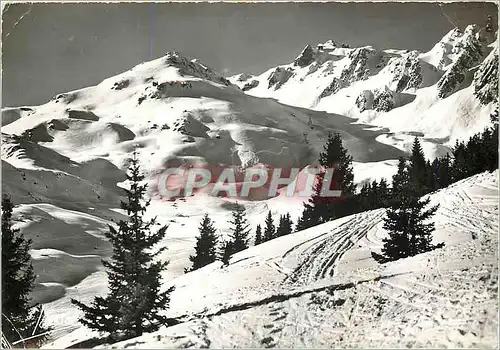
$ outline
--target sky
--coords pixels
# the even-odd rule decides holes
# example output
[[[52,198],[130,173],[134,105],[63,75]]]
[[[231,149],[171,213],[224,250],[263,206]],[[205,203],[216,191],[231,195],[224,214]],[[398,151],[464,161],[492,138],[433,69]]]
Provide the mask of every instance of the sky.
[[[440,6],[436,3],[279,3],[55,3],[11,4],[3,9],[2,22],[2,106],[35,105],[45,103],[56,94],[97,84],[107,78],[125,71],[142,62],[163,56],[166,52],[173,51],[200,60],[212,68],[228,76],[243,72],[260,73],[271,67],[291,62],[306,44],[315,44],[331,39],[354,46],[372,45],[377,48],[392,48],[428,50],[445,34],[455,26],[462,28],[471,22],[484,25],[487,14],[491,14],[496,24],[498,11],[494,3],[453,3]]]

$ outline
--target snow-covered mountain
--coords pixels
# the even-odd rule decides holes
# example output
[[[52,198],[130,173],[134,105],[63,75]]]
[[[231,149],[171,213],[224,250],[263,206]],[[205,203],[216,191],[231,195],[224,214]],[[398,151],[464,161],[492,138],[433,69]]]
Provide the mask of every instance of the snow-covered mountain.
[[[103,279],[100,258],[110,255],[110,245],[103,236],[108,224],[123,218],[119,207],[122,191],[119,187],[125,176],[126,159],[137,149],[142,169],[150,182],[149,195],[154,199],[147,216],[157,215],[160,223],[171,225],[164,244],[170,248],[165,258],[171,259],[167,279],[183,274],[184,268],[188,266],[199,219],[206,211],[212,215],[222,236],[227,233],[231,204],[223,199],[198,197],[171,202],[162,200],[157,187],[158,175],[174,162],[195,165],[233,165],[244,167],[256,164],[282,168],[301,167],[314,163],[329,131],[340,132],[360,171],[357,176],[358,182],[391,173],[396,158],[403,154],[399,149],[379,143],[375,139],[383,132],[366,130],[366,126],[351,124],[352,120],[344,116],[286,106],[273,100],[249,96],[198,61],[185,58],[175,53],[170,53],[159,59],[141,64],[119,75],[105,80],[96,86],[59,94],[44,105],[7,108],[2,109],[2,192],[10,195],[18,207],[16,213],[22,232],[33,241],[34,266],[38,274],[37,286],[33,294],[35,300],[44,303],[68,301],[70,296],[81,289],[86,278]],[[295,219],[299,214],[301,202],[283,207],[284,198],[270,198],[264,197],[248,198],[261,200],[246,203],[250,220],[255,225],[271,209],[276,215],[291,211]],[[49,321],[57,325],[59,317],[52,313]],[[313,129],[307,124],[312,115],[316,122]],[[381,169],[377,174],[370,173],[365,167]]]
[[[245,74],[234,76],[229,79],[249,94],[262,97],[271,97],[287,104],[349,116],[362,122],[388,128],[399,135],[387,135],[379,139],[403,149],[408,149],[401,141],[409,139],[404,135],[418,133],[428,138],[428,147],[438,144],[453,145],[456,140],[467,138],[483,129],[487,123],[497,97],[498,77],[496,73],[498,58],[498,44],[495,35],[475,25],[471,25],[462,30],[455,28],[443,37],[430,51],[379,49],[370,46],[354,48],[330,40],[314,47],[308,44],[294,61],[271,69],[257,76]]]
[[[355,183],[391,176],[395,172],[398,157],[406,154],[415,135],[421,135],[425,153],[430,157],[447,152],[452,141],[484,129],[497,96],[498,47],[474,26],[463,31],[452,31],[427,53],[345,47],[330,41],[317,48],[307,46],[293,63],[275,68],[257,77],[242,75],[227,79],[195,59],[189,59],[172,52],[90,87],[59,94],[44,105],[2,108],[2,192],[10,194],[16,205],[15,219],[23,234],[34,241],[31,252],[37,277],[33,299],[44,304],[48,322],[60,330],[55,336],[60,338],[49,346],[58,347],[86,339],[93,334],[77,324],[78,312],[69,302],[72,297],[86,302],[106,291],[106,277],[99,260],[110,255],[111,246],[104,236],[109,224],[123,218],[119,205],[126,161],[135,149],[150,185],[151,204],[146,215],[158,217],[159,224],[170,224],[163,244],[169,248],[160,258],[171,261],[164,276],[166,283],[177,285],[169,312],[180,324],[127,343],[130,347],[210,346],[367,346],[375,334],[387,333],[385,338],[374,345],[389,346],[405,336],[409,344],[476,344],[480,346],[494,344],[490,311],[494,285],[489,285],[489,276],[471,284],[464,280],[498,272],[492,268],[498,209],[497,173],[479,175],[433,195],[433,200],[445,203],[439,211],[437,238],[446,241],[445,249],[382,267],[369,258],[369,251],[380,249],[382,210],[359,214],[252,248],[234,256],[229,267],[220,269],[217,263],[185,276],[199,221],[208,212],[222,238],[228,233],[231,203],[223,198],[202,195],[165,202],[158,192],[158,175],[171,163],[198,166],[233,165],[243,168],[255,165],[286,168],[313,165],[329,131],[339,132],[354,161]],[[278,196],[270,198],[257,194],[244,203],[252,227],[261,222],[269,209],[275,216],[289,212],[296,221],[303,203]],[[425,310],[404,319],[400,308]],[[484,322],[480,311],[469,309],[473,305],[485,306]],[[235,326],[237,331],[228,335],[228,328]],[[450,327],[461,318],[465,323]],[[438,306],[445,302],[447,307],[439,311]],[[361,290],[350,283],[359,282]],[[371,336],[360,339],[369,330]]]

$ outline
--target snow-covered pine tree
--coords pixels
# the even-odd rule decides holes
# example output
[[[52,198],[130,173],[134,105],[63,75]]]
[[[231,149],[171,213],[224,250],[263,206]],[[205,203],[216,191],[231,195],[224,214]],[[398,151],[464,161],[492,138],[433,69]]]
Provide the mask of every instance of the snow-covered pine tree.
[[[264,233],[263,242],[266,242],[274,238],[275,238],[275,227],[274,225],[271,211],[269,211],[266,218],[265,223]]]
[[[84,325],[95,330],[107,333],[109,342],[135,337],[147,332],[155,331],[162,325],[167,324],[167,318],[159,313],[168,307],[173,288],[160,292],[161,273],[166,267],[168,262],[157,261],[158,255],[167,248],[152,249],[165,237],[167,226],[163,226],[155,234],[151,230],[156,223],[156,218],[144,222],[143,217],[150,200],[144,200],[147,184],[141,184],[145,177],[141,174],[136,152],[135,151],[127,172],[127,179],[130,185],[130,189],[125,189],[127,201],[121,201],[121,207],[130,218],[126,221],[119,221],[117,229],[110,225],[106,236],[112,244],[114,250],[110,260],[102,262],[107,271],[109,290],[107,297],[95,297],[92,305],[86,305],[74,299],[70,301],[84,312],[84,316],[78,320]]]
[[[259,223],[256,228],[256,234],[255,238],[254,245],[258,245],[262,243],[263,241],[261,225]]]
[[[205,214],[200,224],[199,229],[200,234],[197,238],[195,249],[195,254],[190,256],[189,258],[192,263],[191,268],[185,270],[185,272],[190,272],[205,266],[211,263],[216,261],[217,255],[216,249],[218,240],[216,234],[216,230],[211,219],[209,218],[208,214]]]
[[[43,311],[40,305],[30,305],[29,293],[33,290],[36,277],[33,269],[31,257],[29,253],[32,241],[24,237],[19,230],[13,228],[12,216],[14,205],[9,196],[4,194],[2,198],[1,232],[2,236],[2,332],[10,343],[23,339],[29,338],[34,334],[43,334],[52,328],[43,326],[44,316]],[[32,340],[22,341],[19,345],[24,347],[33,344],[39,346],[48,336],[33,337]]]
[[[443,246],[445,244],[432,245],[432,232],[435,230],[434,223],[429,221],[438,209],[438,205],[426,209],[430,201],[430,197],[424,200],[419,198],[418,190],[410,183],[403,188],[398,200],[388,210],[384,219],[384,228],[389,232],[389,237],[383,239],[383,257],[373,254],[374,258],[382,262],[396,260],[412,256],[432,250]]]
[[[246,219],[245,207],[238,205],[237,206],[232,213],[232,219],[229,223],[232,225],[231,244],[231,253],[234,254],[248,248],[248,236],[249,232],[248,229],[249,225]]]

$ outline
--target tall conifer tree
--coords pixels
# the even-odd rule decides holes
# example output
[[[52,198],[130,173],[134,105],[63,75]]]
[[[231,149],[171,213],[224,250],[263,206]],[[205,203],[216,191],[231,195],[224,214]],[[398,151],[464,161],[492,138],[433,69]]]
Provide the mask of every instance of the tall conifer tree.
[[[262,243],[263,241],[261,225],[259,224],[256,229],[256,234],[255,238],[254,245],[258,245]]]
[[[275,236],[275,227],[274,225],[271,211],[269,211],[266,218],[265,223],[264,234],[263,241],[265,242],[270,240],[274,238]]]
[[[246,219],[245,207],[238,205],[232,213],[232,219],[229,223],[232,225],[231,244],[231,254],[234,254],[248,248],[248,236],[249,232],[248,229],[249,225]]]
[[[43,334],[51,329],[43,325],[44,314],[40,305],[31,305],[29,293],[33,290],[36,277],[29,252],[32,241],[24,237],[19,230],[13,228],[12,216],[14,205],[8,195],[3,195],[2,200],[1,230],[2,238],[2,332],[9,342],[13,343],[23,339],[29,338],[34,334]],[[21,346],[26,346],[30,344],[40,345],[48,336],[44,335],[17,343]]]
[[[200,224],[199,229],[200,234],[197,238],[195,249],[195,254],[190,256],[189,258],[192,263],[192,267],[184,272],[190,272],[205,266],[211,263],[216,261],[217,257],[217,241],[216,230],[211,219],[210,219],[206,213]]]
[[[167,322],[167,318],[159,313],[167,308],[170,300],[169,296],[173,288],[160,292],[161,278],[160,273],[167,267],[167,262],[157,261],[158,255],[166,249],[166,246],[154,251],[152,249],[165,237],[167,226],[164,226],[154,233],[150,231],[156,223],[156,219],[144,221],[143,216],[150,201],[144,198],[147,185],[142,183],[145,177],[141,174],[136,152],[130,161],[127,178],[131,188],[125,190],[128,201],[121,201],[121,207],[130,218],[126,221],[119,221],[117,229],[110,225],[106,237],[112,242],[113,250],[111,260],[102,262],[107,271],[109,290],[108,296],[102,297],[96,297],[91,305],[86,305],[74,299],[70,300],[83,311],[85,315],[78,321],[92,329],[107,333],[110,341],[135,337],[147,332],[154,331]]]

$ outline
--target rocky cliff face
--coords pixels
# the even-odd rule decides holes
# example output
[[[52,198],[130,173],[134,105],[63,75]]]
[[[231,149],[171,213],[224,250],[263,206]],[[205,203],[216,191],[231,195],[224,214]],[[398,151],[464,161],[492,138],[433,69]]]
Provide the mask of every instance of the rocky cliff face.
[[[447,97],[458,90],[466,80],[467,76],[471,74],[469,71],[473,66],[477,65],[482,57],[482,45],[479,39],[478,30],[478,26],[472,25],[466,28],[461,39],[456,41],[451,52],[456,55],[456,57],[451,65],[444,74],[438,83],[438,95],[441,99]]]
[[[473,84],[475,95],[484,105],[497,100],[498,89],[497,80],[498,45],[493,48],[494,52],[485,59],[486,54],[491,51],[492,34],[475,25],[471,25],[462,30],[455,28],[448,33],[428,51],[388,49],[379,50],[370,46],[351,48],[345,44],[340,45],[331,40],[316,46],[307,45],[295,60],[286,65],[279,66],[244,82],[239,82],[235,76],[232,81],[253,96],[276,98],[281,102],[302,107],[331,111],[370,121],[389,111],[416,102],[410,109],[421,115],[424,110]],[[370,109],[371,113],[362,113]]]
[[[386,68],[390,71],[393,76],[390,86],[393,86],[396,92],[399,92],[410,89],[417,89],[421,86],[423,79],[423,73],[419,58],[418,59],[419,52],[415,50],[399,57],[391,59],[391,60]]]
[[[313,62],[315,58],[315,53],[313,49],[310,45],[307,45],[300,54],[294,61],[294,65],[296,66],[303,67],[307,66]]]
[[[474,92],[476,97],[480,100],[482,104],[487,104],[498,101],[498,53],[498,49],[494,49],[480,66],[474,75]]]
[[[259,85],[259,81],[257,80],[253,80],[250,82],[245,84],[242,88],[243,91],[247,91],[253,88],[258,86]]]
[[[374,92],[373,105],[373,109],[377,111],[387,112],[394,108],[395,102],[395,97],[393,92],[386,88],[382,89],[376,89]]]
[[[269,89],[274,86],[275,90],[279,89],[282,85],[286,83],[291,76],[292,76],[294,72],[292,68],[286,68],[277,67],[270,75],[268,79],[269,84],[268,85]]]
[[[217,73],[203,64],[197,59],[191,60],[185,57],[181,56],[178,53],[174,52],[169,54],[168,52],[165,60],[167,65],[174,66],[178,68],[181,75],[186,75],[198,77],[207,80],[211,81],[228,86],[231,85],[230,81]]]
[[[358,96],[355,103],[360,112],[373,108],[374,95],[372,91],[368,90],[363,90]]]
[[[320,94],[319,98],[323,98],[336,93],[341,89],[355,82],[365,80],[369,77],[370,73],[369,67],[367,63],[369,59],[376,55],[376,51],[369,48],[359,48],[350,52],[347,56],[348,60],[341,72],[340,77],[334,77],[331,82]],[[334,70],[330,68],[330,72]]]

